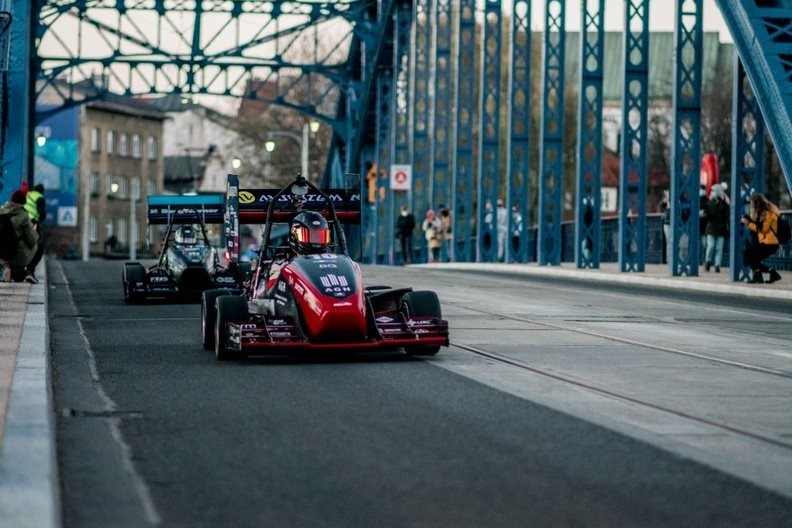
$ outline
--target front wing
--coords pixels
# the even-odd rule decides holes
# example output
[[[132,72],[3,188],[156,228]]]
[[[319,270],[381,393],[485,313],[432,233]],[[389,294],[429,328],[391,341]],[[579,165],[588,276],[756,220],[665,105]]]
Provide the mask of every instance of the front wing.
[[[319,350],[366,350],[438,345],[449,346],[448,322],[440,318],[420,317],[405,319],[400,312],[377,314],[375,322],[376,334],[366,339],[322,341],[308,339],[303,336],[294,321],[288,317],[266,316],[247,322],[228,322],[228,338],[227,347],[232,350],[250,353],[258,351]]]

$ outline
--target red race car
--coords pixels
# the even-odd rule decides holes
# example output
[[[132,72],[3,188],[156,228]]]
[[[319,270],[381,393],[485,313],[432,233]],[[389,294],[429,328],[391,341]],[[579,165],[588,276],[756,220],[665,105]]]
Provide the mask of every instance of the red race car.
[[[360,266],[349,256],[342,224],[360,223],[360,194],[339,189],[323,191],[300,176],[278,191],[237,189],[236,176],[230,175],[227,197],[226,227],[230,253],[235,251],[239,222],[266,221],[260,251],[241,296],[224,289],[205,290],[202,300],[202,339],[205,350],[213,349],[218,360],[245,358],[250,354],[278,354],[293,351],[341,351],[402,348],[411,355],[432,355],[449,344],[448,323],[442,317],[439,300],[434,292],[384,286],[364,287]],[[272,236],[273,224],[287,222],[289,227],[285,240],[278,241]]]

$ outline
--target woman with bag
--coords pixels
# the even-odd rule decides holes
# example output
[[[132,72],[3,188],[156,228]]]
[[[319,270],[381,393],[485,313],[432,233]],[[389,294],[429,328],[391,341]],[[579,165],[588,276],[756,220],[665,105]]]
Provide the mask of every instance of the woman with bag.
[[[752,268],[752,278],[747,282],[752,283],[772,283],[781,279],[780,274],[774,269],[768,267],[763,261],[777,252],[779,247],[779,241],[776,234],[778,230],[779,209],[761,194],[752,194],[749,199],[749,214],[742,217],[742,223],[755,234],[755,243],[746,248],[743,254],[744,264]],[[769,280],[764,280],[763,273],[769,273]]]
[[[426,217],[422,224],[422,228],[425,234],[425,238],[427,242],[428,252],[428,263],[439,262],[439,256],[441,244],[441,237],[442,225],[440,221],[433,210],[429,209],[426,214]]]

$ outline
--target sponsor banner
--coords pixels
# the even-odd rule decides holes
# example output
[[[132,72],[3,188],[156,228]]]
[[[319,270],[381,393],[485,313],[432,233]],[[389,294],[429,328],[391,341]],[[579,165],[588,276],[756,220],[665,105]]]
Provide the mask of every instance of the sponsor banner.
[[[173,215],[173,224],[186,224],[198,222],[199,218],[208,224],[216,224],[223,223],[224,208],[222,195],[166,196],[148,196],[148,216],[149,224],[167,224]]]
[[[328,189],[324,191],[328,198],[312,190],[301,196],[297,196],[290,193],[285,193],[280,196],[275,206],[279,210],[290,209],[301,203],[303,209],[309,210],[316,209],[324,209],[327,199],[331,201],[337,211],[360,211],[360,192],[349,192],[344,189]],[[259,211],[266,211],[280,189],[240,189],[238,196],[240,212]]]

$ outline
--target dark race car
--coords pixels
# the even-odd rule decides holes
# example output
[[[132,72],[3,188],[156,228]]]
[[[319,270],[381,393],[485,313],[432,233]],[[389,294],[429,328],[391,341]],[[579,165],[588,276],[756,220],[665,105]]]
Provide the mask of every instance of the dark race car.
[[[153,298],[198,301],[204,290],[221,287],[237,292],[241,291],[245,273],[244,264],[225,267],[220,264],[221,259],[217,249],[211,245],[206,230],[206,223],[223,223],[223,195],[198,195],[194,196],[148,196],[148,217],[150,225],[167,225],[158,261],[148,269],[138,262],[129,262],[125,264],[122,277],[125,302],[131,303]]]
[[[243,358],[251,354],[287,353],[291,351],[339,351],[404,348],[408,354],[433,355],[449,343],[448,324],[442,317],[439,300],[434,292],[384,286],[364,287],[360,266],[349,256],[342,223],[360,223],[360,194],[339,189],[324,192],[300,176],[281,190],[238,190],[236,177],[230,174],[227,207],[232,256],[239,222],[266,221],[259,257],[240,296],[219,288],[203,292],[202,309],[202,341],[205,349],[213,349],[218,360]],[[284,245],[275,245],[271,239],[272,225],[277,222],[289,223],[288,242]]]

